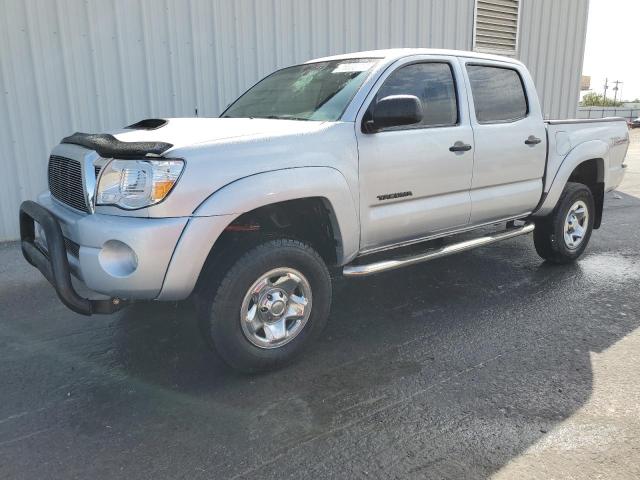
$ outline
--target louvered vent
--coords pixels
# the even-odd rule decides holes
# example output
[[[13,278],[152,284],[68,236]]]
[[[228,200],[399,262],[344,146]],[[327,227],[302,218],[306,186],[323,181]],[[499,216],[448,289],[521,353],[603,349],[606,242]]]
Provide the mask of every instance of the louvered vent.
[[[474,41],[474,50],[482,52],[489,52],[510,55],[515,54],[517,49],[519,5],[519,0],[476,0],[475,36]]]

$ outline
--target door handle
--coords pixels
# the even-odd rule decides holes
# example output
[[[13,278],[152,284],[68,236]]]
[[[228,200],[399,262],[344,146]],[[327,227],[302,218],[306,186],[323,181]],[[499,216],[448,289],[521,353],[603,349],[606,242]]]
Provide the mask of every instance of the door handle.
[[[541,139],[534,136],[535,135],[531,135],[523,142],[527,145],[535,145],[541,143]]]
[[[454,152],[462,152],[471,150],[472,146],[468,144],[464,144],[462,141],[458,141],[454,143],[454,145],[449,148],[449,151]]]

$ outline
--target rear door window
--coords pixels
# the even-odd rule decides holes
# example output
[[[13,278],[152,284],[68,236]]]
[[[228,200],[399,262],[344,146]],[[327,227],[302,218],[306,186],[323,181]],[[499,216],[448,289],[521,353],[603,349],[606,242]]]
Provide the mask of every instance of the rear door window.
[[[514,69],[482,65],[467,65],[467,71],[471,86],[477,121],[481,123],[511,122],[525,117],[528,112],[528,105],[522,80],[518,72]]]

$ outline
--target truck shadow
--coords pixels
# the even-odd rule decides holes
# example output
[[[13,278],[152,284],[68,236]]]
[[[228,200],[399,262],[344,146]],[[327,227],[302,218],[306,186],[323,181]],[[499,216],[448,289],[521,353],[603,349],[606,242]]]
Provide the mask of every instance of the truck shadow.
[[[601,352],[640,326],[640,318],[636,314],[619,315],[625,309],[638,309],[637,301],[626,297],[625,289],[640,279],[636,252],[625,242],[599,238],[597,233],[587,255],[579,264],[560,267],[540,263],[527,238],[363,280],[336,282],[334,302],[326,336],[294,365],[278,372],[249,377],[232,373],[201,341],[190,306],[137,306],[121,315],[114,338],[119,366],[132,381],[146,385],[156,408],[147,412],[150,418],[168,410],[193,430],[206,421],[206,431],[225,453],[206,461],[227,465],[220,470],[222,475],[263,476],[304,472],[314,478],[354,471],[378,471],[380,476],[484,477],[499,469],[584,405],[593,388],[590,352]],[[249,452],[261,455],[253,461],[234,463]],[[118,412],[126,418],[129,410]]]

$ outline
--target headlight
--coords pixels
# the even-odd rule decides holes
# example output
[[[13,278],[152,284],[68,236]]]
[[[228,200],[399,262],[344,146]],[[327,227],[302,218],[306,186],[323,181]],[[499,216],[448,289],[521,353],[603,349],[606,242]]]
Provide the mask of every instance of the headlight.
[[[185,163],[181,160],[111,160],[101,171],[96,197],[96,205],[114,205],[126,209],[136,209],[153,205],[163,200],[173,188],[183,169]]]

